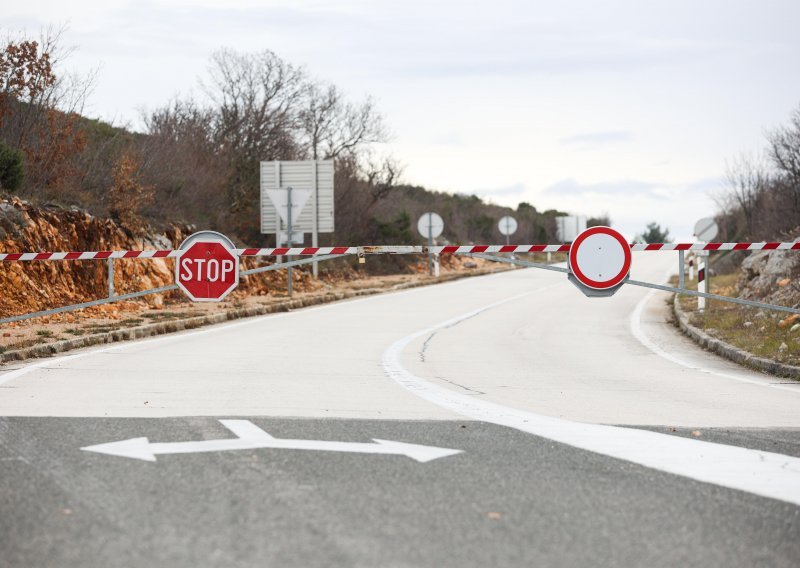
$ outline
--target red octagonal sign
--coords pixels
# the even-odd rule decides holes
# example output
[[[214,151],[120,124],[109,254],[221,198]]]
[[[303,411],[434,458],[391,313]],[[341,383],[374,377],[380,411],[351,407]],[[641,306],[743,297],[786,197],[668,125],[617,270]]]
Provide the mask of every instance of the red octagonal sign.
[[[220,301],[236,288],[239,281],[238,258],[233,243],[225,236],[212,231],[203,231],[191,235],[181,244],[180,249],[184,251],[176,263],[175,282],[191,300],[199,302],[205,301],[210,302]]]

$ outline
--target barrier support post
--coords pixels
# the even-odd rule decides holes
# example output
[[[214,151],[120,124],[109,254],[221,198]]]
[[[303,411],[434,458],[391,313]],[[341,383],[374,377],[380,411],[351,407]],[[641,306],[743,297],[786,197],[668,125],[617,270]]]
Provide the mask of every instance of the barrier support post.
[[[707,268],[706,257],[702,256],[698,256],[698,276],[697,291],[703,293],[707,293],[706,280],[706,276]],[[706,299],[702,296],[698,296],[698,309],[701,313],[704,312],[706,305]]]
[[[685,288],[685,254],[683,250],[679,250],[679,285],[678,287],[682,289]]]
[[[108,258],[107,265],[108,294],[108,298],[113,298],[115,294],[114,271],[114,258]]]

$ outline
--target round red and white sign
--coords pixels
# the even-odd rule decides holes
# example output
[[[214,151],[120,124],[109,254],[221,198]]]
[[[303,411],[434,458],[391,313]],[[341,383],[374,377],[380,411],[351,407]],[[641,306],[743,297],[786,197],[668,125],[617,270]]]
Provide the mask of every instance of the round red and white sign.
[[[569,268],[576,279],[582,284],[590,288],[598,290],[607,290],[613,288],[624,281],[630,270],[632,258],[630,246],[619,232],[604,226],[596,226],[588,229],[579,234],[571,246],[569,252]]]

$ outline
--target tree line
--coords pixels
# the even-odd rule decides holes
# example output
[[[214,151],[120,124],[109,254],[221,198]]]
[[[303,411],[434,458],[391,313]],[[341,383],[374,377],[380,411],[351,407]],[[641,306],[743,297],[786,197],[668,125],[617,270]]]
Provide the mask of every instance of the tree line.
[[[719,209],[716,219],[720,227],[720,240],[748,242],[800,237],[800,105],[791,113],[788,122],[766,132],[766,145],[761,152],[754,154],[744,154],[733,160],[727,166],[725,191],[717,197]]]
[[[400,183],[402,168],[393,157],[380,154],[376,148],[389,139],[387,124],[370,97],[353,102],[336,85],[318,80],[305,69],[289,63],[268,49],[249,54],[221,48],[210,57],[207,75],[200,81],[200,96],[177,98],[143,115],[144,132],[136,132],[84,117],[83,108],[95,77],[72,77],[58,71],[69,51],[61,48],[62,30],[48,28],[39,39],[8,39],[0,52],[0,190],[39,202],[78,206],[100,215],[110,215],[131,231],[144,231],[151,223],[178,222],[218,230],[251,245],[266,244],[271,237],[259,234],[259,162],[271,160],[335,159],[336,235],[321,235],[322,243],[400,243],[415,240],[416,218],[426,210],[436,210],[445,218],[445,237],[455,242],[492,242],[498,239],[497,219],[513,213],[521,224],[516,237],[531,243],[555,239],[555,211],[539,212],[529,203],[521,203],[516,211],[483,202],[479,197],[439,193]]]

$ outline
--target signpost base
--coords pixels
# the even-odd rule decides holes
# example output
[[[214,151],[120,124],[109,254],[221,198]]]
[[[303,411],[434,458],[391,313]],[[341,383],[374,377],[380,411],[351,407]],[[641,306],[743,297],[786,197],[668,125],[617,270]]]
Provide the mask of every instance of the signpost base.
[[[584,285],[576,278],[572,274],[568,274],[568,280],[578,288],[585,296],[593,298],[596,297],[608,297],[613,296],[616,292],[622,288],[625,283],[629,278],[628,276],[618,285],[612,288],[606,289],[595,289]]]

